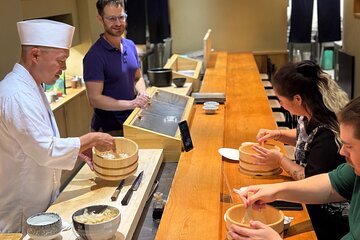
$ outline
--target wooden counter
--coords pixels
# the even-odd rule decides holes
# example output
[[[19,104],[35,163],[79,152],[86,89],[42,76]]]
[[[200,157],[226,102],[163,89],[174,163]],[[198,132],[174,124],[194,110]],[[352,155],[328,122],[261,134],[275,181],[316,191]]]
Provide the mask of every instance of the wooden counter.
[[[225,224],[223,218],[225,212],[232,204],[229,200],[229,189],[262,183],[272,183],[291,180],[285,173],[268,178],[253,177],[242,174],[239,170],[239,163],[224,161],[218,153],[218,149],[222,147],[238,148],[243,141],[255,141],[255,136],[260,127],[274,129],[276,125],[271,112],[264,89],[261,84],[258,70],[253,55],[249,53],[235,54],[220,52],[211,54],[209,68],[206,70],[201,92],[226,92],[226,105],[221,105],[217,113],[213,115],[205,115],[199,104],[196,109],[191,128],[191,133],[195,148],[189,152],[181,154],[165,210],[155,239],[226,239],[226,233]],[[301,211],[284,211],[285,215],[295,218],[286,234],[286,239],[317,239],[313,230],[306,210]],[[225,184],[225,179],[229,182],[229,187]],[[279,144],[283,151],[283,146]]]
[[[48,210],[48,212],[55,212],[59,214],[65,222],[72,224],[71,215],[77,210],[84,207],[92,205],[105,204],[111,205],[119,208],[121,215],[121,222],[116,235],[116,240],[131,239],[141,215],[143,209],[150,193],[157,174],[163,159],[163,149],[139,149],[139,165],[136,174],[127,178],[117,200],[113,202],[110,198],[118,185],[119,181],[114,182],[104,181],[100,179],[85,165],[76,176],[64,190],[53,205]],[[144,169],[144,175],[138,190],[134,192],[132,198],[127,206],[122,206],[121,201],[135,178]],[[77,239],[72,230],[61,232],[62,239],[67,240]]]

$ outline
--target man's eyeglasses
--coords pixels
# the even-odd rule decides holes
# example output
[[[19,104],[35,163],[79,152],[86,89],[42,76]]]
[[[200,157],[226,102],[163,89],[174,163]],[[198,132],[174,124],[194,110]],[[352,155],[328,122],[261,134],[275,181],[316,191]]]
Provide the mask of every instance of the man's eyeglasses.
[[[125,22],[128,16],[126,13],[124,13],[118,16],[103,16],[104,19],[111,23],[115,23],[118,19],[121,22]]]

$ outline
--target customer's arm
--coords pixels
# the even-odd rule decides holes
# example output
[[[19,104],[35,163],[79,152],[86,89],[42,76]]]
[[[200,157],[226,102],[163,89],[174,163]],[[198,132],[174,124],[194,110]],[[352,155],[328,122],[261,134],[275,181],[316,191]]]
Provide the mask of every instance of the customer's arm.
[[[318,204],[344,201],[345,199],[336,192],[332,186],[329,177],[328,173],[317,175],[297,181],[291,181],[282,183],[250,186],[244,191],[241,194],[243,198],[247,198],[247,192],[250,191],[256,193],[247,199],[247,205],[251,205],[255,203],[258,204],[262,204],[273,201],[278,200],[282,200],[294,202],[299,202],[313,204]]]
[[[258,162],[255,164],[262,165],[267,164],[271,165],[275,165],[280,164],[280,165],[284,171],[285,170],[294,180],[300,180],[305,178],[305,168],[302,166],[284,156],[283,153],[280,152],[274,149],[267,149],[261,146],[255,145],[251,147],[258,153],[252,156],[256,158],[257,158]]]
[[[260,129],[256,137],[258,142],[262,142],[267,140],[270,139],[276,140],[288,144],[295,146],[296,142],[296,129],[283,130],[281,129],[270,130],[268,129]]]
[[[135,73],[135,88],[139,94],[146,94],[146,85],[143,77],[141,71],[141,69],[137,69],[137,71]]]
[[[147,99],[138,97],[132,100],[118,100],[108,96],[106,96],[102,94],[104,85],[104,82],[99,80],[100,81],[86,81],[87,97],[88,95],[89,102],[92,107],[104,110],[111,111],[115,111],[130,110],[135,108],[136,107],[143,106],[147,101]]]

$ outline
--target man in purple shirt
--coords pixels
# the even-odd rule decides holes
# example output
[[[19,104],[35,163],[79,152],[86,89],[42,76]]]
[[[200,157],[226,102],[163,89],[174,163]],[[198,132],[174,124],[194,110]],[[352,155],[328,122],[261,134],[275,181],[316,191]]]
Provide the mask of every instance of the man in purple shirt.
[[[125,30],[127,16],[124,9],[124,5],[122,0],[98,0],[96,4],[98,12],[98,20],[103,24],[104,32],[89,50],[83,60],[84,76],[88,97],[90,104],[94,109],[94,113],[91,125],[92,130],[106,132],[116,136],[122,136],[122,125],[133,109],[137,107],[142,107],[148,103],[150,99],[146,92],[146,87],[142,75],[135,45],[132,41],[122,37]],[[138,93],[136,97],[135,91]]]

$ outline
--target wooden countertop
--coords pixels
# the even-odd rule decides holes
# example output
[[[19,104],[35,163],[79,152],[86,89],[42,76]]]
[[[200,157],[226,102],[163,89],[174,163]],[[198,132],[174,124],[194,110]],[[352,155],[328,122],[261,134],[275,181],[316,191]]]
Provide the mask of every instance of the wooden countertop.
[[[126,179],[125,184],[119,195],[118,200],[113,202],[110,198],[118,185],[119,181],[113,182],[105,181],[100,179],[89,169],[87,165],[83,166],[76,176],[63,191],[53,205],[46,211],[58,213],[64,221],[72,224],[71,216],[78,209],[91,205],[104,204],[112,205],[120,209],[121,215],[121,221],[115,239],[119,240],[126,239],[131,239],[141,215],[143,209],[150,193],[157,174],[163,159],[163,149],[139,149],[138,169],[135,175]],[[121,201],[135,178],[144,169],[144,175],[138,190],[134,192],[132,198],[127,206],[122,206]],[[67,240],[77,239],[72,230],[61,232],[62,239]]]
[[[51,110],[54,111],[60,107],[61,106],[68,101],[69,101],[79,94],[85,92],[83,91],[87,91],[86,90],[85,86],[74,89],[70,88],[66,88],[66,95],[62,98],[59,99],[55,102],[50,104]]]
[[[247,176],[241,173],[237,162],[229,162],[221,158],[217,151],[222,147],[238,148],[243,141],[255,141],[255,137],[259,128],[275,128],[276,124],[272,116],[271,110],[264,89],[261,84],[258,70],[253,55],[249,53],[240,53],[232,54],[224,52],[211,53],[209,64],[210,68],[206,70],[201,92],[226,92],[226,104],[221,106],[215,115],[205,115],[202,109],[202,105],[197,105],[191,128],[191,133],[195,148],[190,152],[182,153],[179,162],[174,178],[165,210],[155,239],[226,239],[226,233],[225,224],[223,218],[225,212],[232,204],[229,200],[229,190],[224,180],[227,179],[231,189],[261,183],[271,183],[291,180],[285,173],[267,178]],[[295,217],[285,237],[291,239],[317,239],[312,227],[306,209],[302,211],[284,211],[285,215]],[[283,151],[283,146],[278,144]]]

